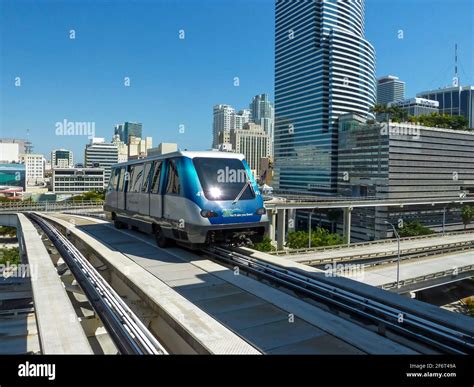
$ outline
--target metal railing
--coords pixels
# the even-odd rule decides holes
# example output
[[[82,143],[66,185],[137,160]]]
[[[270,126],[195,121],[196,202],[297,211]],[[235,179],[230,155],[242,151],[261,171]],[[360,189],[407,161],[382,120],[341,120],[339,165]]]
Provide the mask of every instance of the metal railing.
[[[30,202],[26,201],[16,202],[4,202],[0,203],[0,212],[52,212],[79,209],[103,210],[104,201],[88,201],[68,201],[54,202],[50,201],[38,202]]]
[[[269,252],[269,254],[276,255],[286,255],[318,253],[319,252],[339,250],[348,250],[353,249],[358,247],[362,247],[376,245],[382,245],[392,243],[396,243],[395,239],[388,238],[374,241],[351,243],[348,247],[347,244],[342,244],[329,246],[325,246],[310,248],[290,249],[284,250],[280,250]],[[418,236],[400,238],[401,242],[406,241],[411,241],[434,238],[439,238],[447,236],[457,235],[468,234],[474,233],[474,229],[467,229],[467,230],[447,232],[443,234],[439,233],[436,233]]]
[[[120,353],[125,354],[168,354],[165,349],[112,287],[97,271],[94,267],[74,245],[46,220],[36,214],[28,215],[46,234],[55,245],[97,314],[117,347]]]

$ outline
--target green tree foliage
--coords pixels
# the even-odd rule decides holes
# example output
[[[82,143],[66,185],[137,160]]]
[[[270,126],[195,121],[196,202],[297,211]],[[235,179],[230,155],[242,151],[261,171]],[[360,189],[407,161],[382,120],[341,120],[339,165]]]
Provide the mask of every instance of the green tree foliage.
[[[105,200],[105,192],[103,191],[90,191],[83,193],[83,194],[72,197],[72,201],[97,201],[97,202]]]
[[[434,231],[423,225],[418,221],[414,221],[412,222],[406,222],[403,226],[403,227],[398,229],[398,234],[399,232],[400,237],[410,237],[417,236],[426,235],[434,233]]]
[[[468,128],[468,120],[463,116],[453,116],[445,114],[435,113],[427,115],[411,116],[404,110],[397,106],[390,107],[380,104],[376,104],[371,108],[371,112],[377,115],[385,114],[385,120],[389,119],[394,122],[405,122],[418,123],[423,126],[444,128],[458,130],[470,130],[473,128]]]
[[[468,120],[463,116],[452,116],[444,114],[433,113],[429,115],[410,116],[408,121],[414,123],[419,123],[424,126],[433,127],[445,128],[457,130],[468,130]]]
[[[323,228],[318,227],[311,231],[311,247],[315,247],[328,246],[340,244],[343,242],[341,237],[335,233],[331,233],[327,230]],[[293,249],[306,248],[309,244],[309,233],[305,231],[298,231],[294,232],[289,232],[286,246]]]
[[[461,215],[464,226],[464,229],[466,229],[467,225],[471,222],[474,216],[474,209],[473,207],[469,205],[466,205],[462,207],[461,211]]]
[[[7,263],[11,265],[16,264],[14,265],[20,264],[20,255],[18,246],[13,248],[10,248],[0,249],[0,264],[4,265],[8,264]]]
[[[262,242],[257,243],[252,247],[256,250],[264,252],[269,252],[274,251],[276,250],[274,246],[271,243],[271,239],[269,238],[271,237],[265,236],[262,241]]]
[[[16,229],[15,227],[5,226],[0,226],[0,236],[16,236]]]

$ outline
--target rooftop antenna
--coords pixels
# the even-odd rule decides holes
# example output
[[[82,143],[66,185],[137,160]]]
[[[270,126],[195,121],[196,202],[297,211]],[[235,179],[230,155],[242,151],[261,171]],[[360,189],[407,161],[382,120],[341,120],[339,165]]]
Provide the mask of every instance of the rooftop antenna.
[[[458,60],[457,49],[458,47],[456,42],[455,47],[455,60],[454,75],[453,79],[452,84],[453,87],[457,87],[459,86],[458,67]]]

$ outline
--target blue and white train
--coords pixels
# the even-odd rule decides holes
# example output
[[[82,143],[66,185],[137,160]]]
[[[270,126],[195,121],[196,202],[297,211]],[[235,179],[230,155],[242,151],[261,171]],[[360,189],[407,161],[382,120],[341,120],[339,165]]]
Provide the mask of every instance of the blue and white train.
[[[158,245],[163,248],[176,241],[197,247],[207,244],[220,243],[253,243],[261,241],[268,228],[268,219],[261,194],[243,155],[225,152],[198,152],[178,151],[175,152],[117,164],[112,167],[111,176],[106,193],[104,208],[107,218],[113,220],[116,228],[130,227],[154,234]]]

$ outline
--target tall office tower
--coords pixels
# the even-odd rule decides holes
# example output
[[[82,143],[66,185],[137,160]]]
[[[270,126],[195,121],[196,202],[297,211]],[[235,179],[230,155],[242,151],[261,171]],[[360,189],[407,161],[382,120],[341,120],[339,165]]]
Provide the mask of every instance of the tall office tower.
[[[274,185],[275,190],[320,195],[336,195],[337,149],[338,130],[337,119],[342,114],[351,112],[366,117],[373,117],[369,110],[375,104],[375,52],[372,46],[364,37],[364,18],[365,6],[363,0],[341,1],[308,1],[276,0],[275,78]]]
[[[405,99],[405,82],[400,81],[398,77],[392,75],[388,75],[377,79],[377,104],[386,105],[391,102],[401,101]]]
[[[468,121],[468,128],[474,128],[474,86],[454,86],[423,92],[417,94],[417,97],[439,101],[439,112],[443,114],[464,116]]]
[[[62,149],[53,150],[51,153],[51,166],[53,169],[56,168],[71,168],[74,166],[73,161],[73,153],[72,151],[61,148]]]
[[[254,96],[249,106],[251,110],[252,114],[252,121],[260,125],[269,136],[270,140],[271,147],[271,152],[272,154],[273,142],[274,120],[274,108],[272,103],[270,102],[267,94],[261,94]]]
[[[138,137],[141,138],[142,136],[142,123],[124,122],[123,124],[119,124],[115,125],[114,132],[114,134],[118,134],[121,141],[128,145],[130,136]]]
[[[232,129],[232,124],[231,120],[235,114],[235,110],[232,106],[223,104],[219,104],[214,106],[213,111],[213,138],[212,147],[215,148],[218,146],[219,140],[219,133],[224,132],[228,132]]]
[[[102,168],[104,171],[104,179],[103,183],[105,188],[108,184],[110,178],[111,168],[112,165],[118,163],[118,148],[116,144],[112,143],[106,143],[104,138],[92,138],[89,144],[86,145],[85,152],[85,159],[84,164],[86,168]]]

